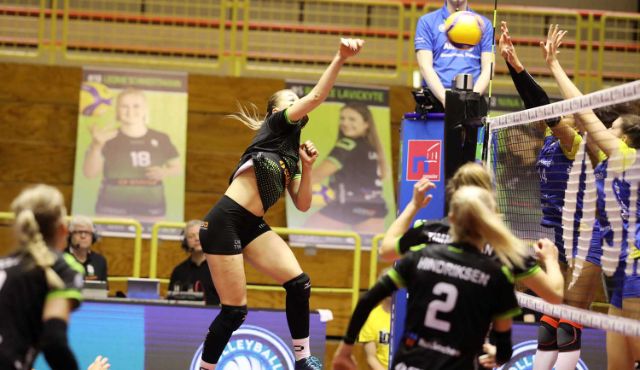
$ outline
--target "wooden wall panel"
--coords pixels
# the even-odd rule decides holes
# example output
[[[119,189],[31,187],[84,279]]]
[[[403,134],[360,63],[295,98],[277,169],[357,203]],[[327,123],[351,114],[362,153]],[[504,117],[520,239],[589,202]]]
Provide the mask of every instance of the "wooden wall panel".
[[[9,140],[2,139],[0,143],[0,183],[11,182],[36,183],[43,182],[56,185],[61,184],[63,185],[72,184],[75,154],[75,148],[71,146],[48,145],[43,143],[37,143],[25,141]]]
[[[2,138],[14,140],[52,144],[75,147],[76,140],[78,105],[68,105],[10,101],[0,103],[0,127],[2,127]]]

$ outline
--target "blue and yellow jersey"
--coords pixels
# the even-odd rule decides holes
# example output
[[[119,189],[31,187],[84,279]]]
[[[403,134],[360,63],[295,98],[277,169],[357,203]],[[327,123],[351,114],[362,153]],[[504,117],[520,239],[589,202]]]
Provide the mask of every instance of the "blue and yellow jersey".
[[[546,128],[544,143],[539,153],[536,164],[536,168],[538,172],[540,180],[540,200],[542,212],[541,225],[550,227],[562,225],[562,211],[569,174],[579,146],[582,141],[582,137],[576,132],[574,132],[574,139],[570,150],[561,146],[560,140],[553,135],[551,130]],[[580,183],[580,189],[584,190],[584,183]],[[578,204],[578,209],[581,209],[582,204]]]

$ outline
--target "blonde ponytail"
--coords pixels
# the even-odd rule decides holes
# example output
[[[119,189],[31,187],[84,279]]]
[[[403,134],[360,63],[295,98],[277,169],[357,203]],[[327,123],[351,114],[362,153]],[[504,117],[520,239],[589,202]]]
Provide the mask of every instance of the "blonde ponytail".
[[[495,211],[496,207],[495,200],[488,190],[475,186],[463,186],[454,192],[450,204],[450,211],[452,218],[451,234],[454,241],[465,241],[477,245],[489,244],[502,263],[509,268],[516,266],[523,267],[523,262],[526,251],[524,243],[514,235],[509,230]]]
[[[259,130],[264,123],[265,119],[261,119],[260,117],[259,111],[255,104],[251,103],[248,107],[238,103],[239,112],[227,116],[227,117],[240,121],[246,126],[255,131]],[[278,107],[278,103],[282,97],[286,97],[289,94],[297,95],[292,89],[284,89],[278,91],[269,97],[267,102],[266,117],[270,116],[274,108]]]
[[[56,260],[55,254],[47,247],[46,242],[52,243],[58,226],[62,222],[66,212],[62,195],[57,189],[46,185],[38,185],[22,192],[13,202],[11,207],[16,217],[14,226],[19,244],[19,250],[30,255],[37,266],[44,270],[48,286],[55,288],[63,288],[64,284],[60,277],[53,271],[52,267]]]
[[[226,117],[237,120],[241,122],[246,126],[255,131],[259,130],[262,125],[265,122],[259,118],[258,110],[255,104],[251,103],[248,107],[241,105],[243,104],[238,103],[239,112],[231,114]]]

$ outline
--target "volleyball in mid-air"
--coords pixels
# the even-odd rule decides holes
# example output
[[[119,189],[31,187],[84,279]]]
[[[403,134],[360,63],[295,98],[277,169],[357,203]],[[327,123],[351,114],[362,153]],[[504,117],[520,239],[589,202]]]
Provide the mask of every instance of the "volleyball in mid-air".
[[[81,87],[80,100],[80,106],[79,108],[82,115],[87,116],[99,116],[105,113],[112,104],[114,95],[110,89],[104,84],[95,82],[84,82]]]
[[[482,37],[484,27],[484,23],[478,15],[469,11],[459,11],[450,15],[446,20],[444,26],[444,31],[450,43],[455,47],[461,49],[470,49],[479,43]]]

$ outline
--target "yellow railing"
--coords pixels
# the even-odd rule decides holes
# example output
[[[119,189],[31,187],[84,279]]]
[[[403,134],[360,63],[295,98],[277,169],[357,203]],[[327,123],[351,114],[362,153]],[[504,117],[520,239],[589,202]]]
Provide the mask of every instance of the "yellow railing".
[[[187,223],[183,222],[160,221],[155,223],[152,228],[151,235],[150,247],[149,266],[149,278],[156,278],[157,276],[158,253],[159,253],[158,247],[159,245],[159,231],[162,229],[184,229]]]
[[[334,232],[315,230],[304,230],[273,227],[272,230],[280,235],[301,235],[324,236],[347,238],[353,238],[354,244],[352,285],[350,288],[314,287],[311,289],[315,292],[320,292],[336,294],[351,294],[352,308],[354,308],[358,300],[360,286],[361,264],[361,238],[357,233],[351,232]],[[184,228],[185,224],[178,222],[162,222],[155,223],[152,229],[151,239],[150,262],[150,267],[149,278],[157,278],[157,270],[159,235],[159,230],[165,228]],[[262,291],[280,291],[284,288],[276,286],[248,284],[247,289]]]
[[[89,63],[116,65],[147,66],[240,76],[272,76],[292,78],[320,74],[335,49],[337,36],[362,37],[369,43],[359,57],[349,61],[342,73],[344,80],[410,85],[412,73],[416,68],[413,44],[416,23],[420,16],[441,6],[439,2],[384,0],[226,0],[207,2],[193,2],[178,0],[151,2],[132,0],[0,0],[0,60],[18,61],[25,57],[44,63],[84,64]],[[500,6],[497,19],[508,21],[521,58],[533,74],[549,76],[540,56],[538,42],[546,34],[545,29],[549,23],[558,23],[569,32],[564,43],[565,51],[560,56],[566,69],[586,91],[601,88],[602,81],[638,79],[639,42],[637,36],[639,14],[531,7]],[[473,9],[493,20],[493,7],[478,4]],[[511,85],[510,79],[497,77],[496,85]],[[499,75],[506,76],[504,65],[500,61],[496,69]]]
[[[135,230],[134,245],[134,258],[132,270],[132,276],[137,278],[140,277],[142,254],[142,226],[139,221],[133,219],[117,218],[102,218],[98,217],[92,219],[94,224],[113,225],[118,225],[133,226]],[[12,212],[0,212],[0,220],[8,221],[12,221],[16,218]],[[109,277],[109,281],[124,281],[129,277]],[[67,222],[71,217],[67,216]]]
[[[379,244],[383,239],[385,235],[383,234],[378,234],[373,237],[371,244],[370,256],[369,275],[369,287],[373,286],[377,280],[377,274],[379,251]]]
[[[142,226],[140,222],[134,219],[116,218],[105,218],[97,217],[92,219],[95,224],[112,225],[116,225],[133,226],[135,230],[134,245],[134,259],[133,263],[132,276],[137,278],[141,277],[142,248]]]

